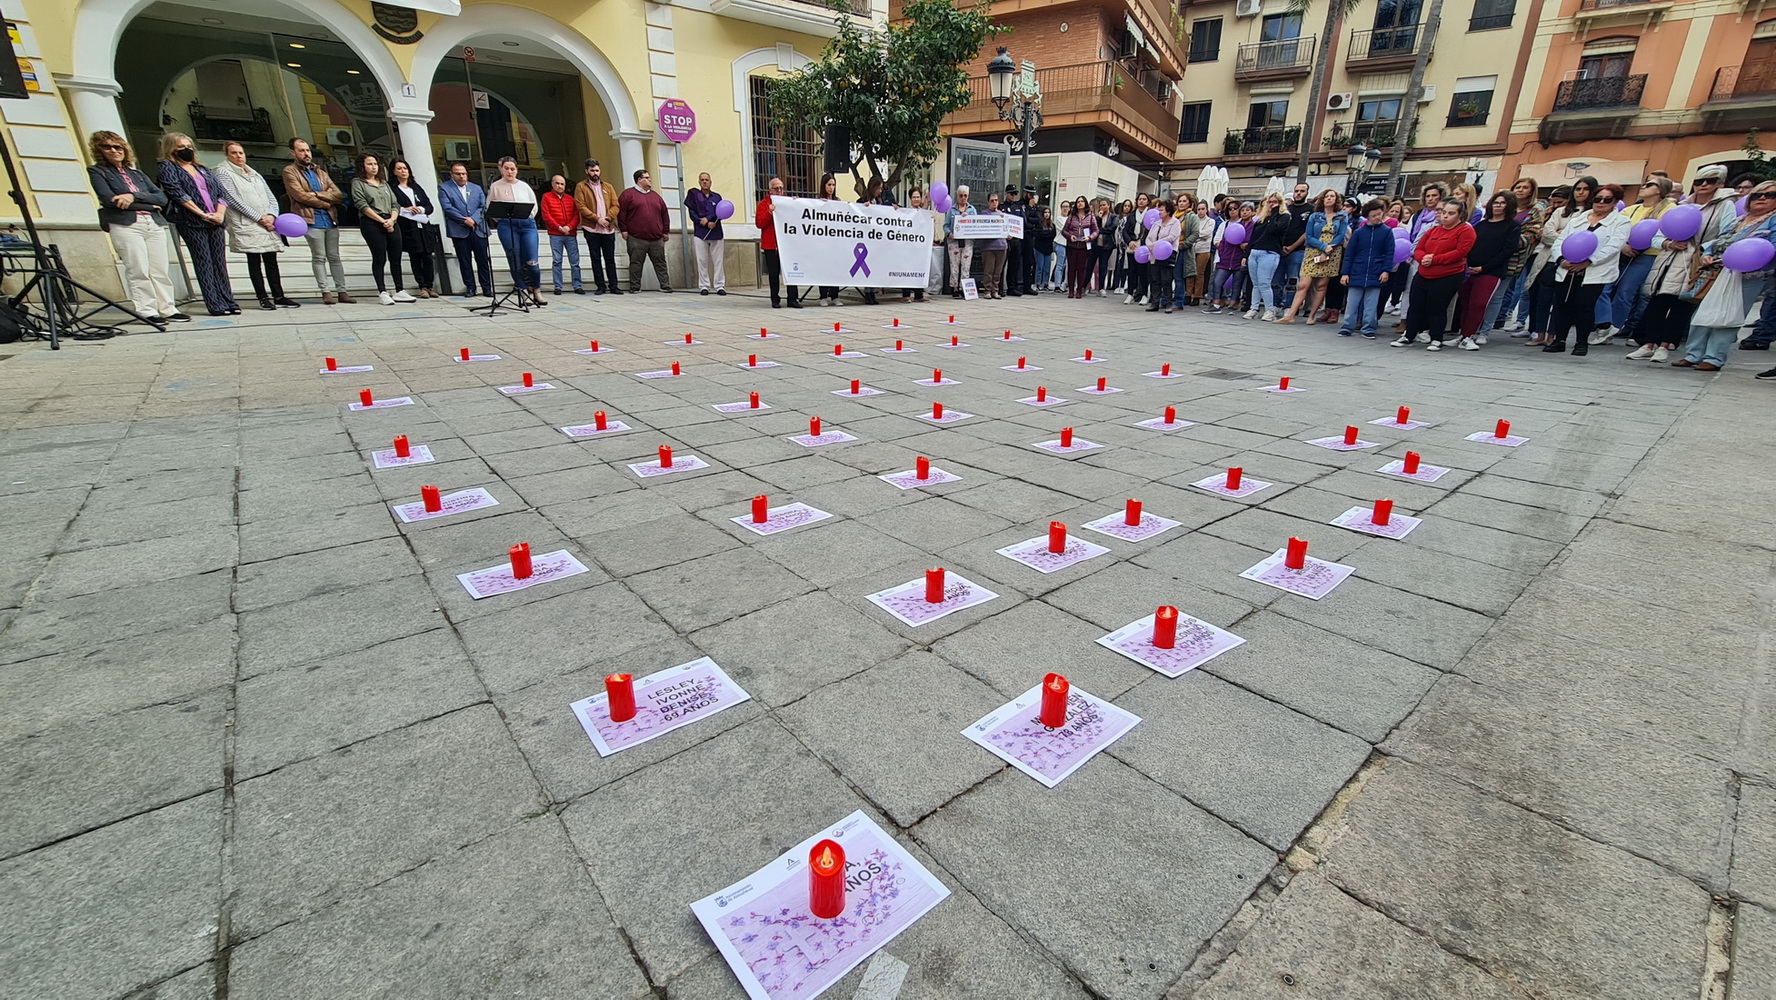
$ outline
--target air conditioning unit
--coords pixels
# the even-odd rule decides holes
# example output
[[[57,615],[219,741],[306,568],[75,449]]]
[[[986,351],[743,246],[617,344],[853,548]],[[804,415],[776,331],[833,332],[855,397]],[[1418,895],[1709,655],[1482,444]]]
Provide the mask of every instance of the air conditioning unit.
[[[468,161],[471,156],[471,141],[464,139],[447,140],[444,144],[445,159],[453,162],[458,161]]]
[[[346,128],[328,128],[326,132],[326,142],[333,147],[352,147],[356,145],[355,135],[352,129]]]
[[[1237,18],[1258,17],[1262,12],[1262,0],[1237,0],[1235,12]]]
[[[1325,108],[1330,111],[1340,111],[1349,110],[1354,101],[1354,94],[1350,92],[1341,92],[1328,95]]]
[[[1436,100],[1436,86],[1427,84],[1422,86],[1421,92],[1419,98],[1419,103],[1427,103]]]

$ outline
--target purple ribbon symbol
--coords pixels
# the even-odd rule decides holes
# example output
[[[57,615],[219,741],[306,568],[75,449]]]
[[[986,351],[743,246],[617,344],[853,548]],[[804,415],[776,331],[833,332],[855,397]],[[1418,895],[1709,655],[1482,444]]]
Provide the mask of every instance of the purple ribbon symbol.
[[[865,243],[859,242],[854,245],[854,263],[848,274],[854,277],[861,268],[865,277],[871,276],[871,271],[867,263],[868,250]]]

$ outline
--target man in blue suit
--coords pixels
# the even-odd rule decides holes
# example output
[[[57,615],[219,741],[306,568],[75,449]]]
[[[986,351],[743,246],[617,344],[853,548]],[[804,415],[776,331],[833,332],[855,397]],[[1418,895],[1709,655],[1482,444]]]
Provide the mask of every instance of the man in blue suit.
[[[463,287],[462,297],[477,297],[475,274],[477,269],[480,277],[480,295],[493,295],[488,231],[484,218],[487,200],[484,188],[468,180],[467,166],[459,162],[450,167],[450,180],[440,185],[439,196],[440,208],[445,220],[446,230],[454,245]]]

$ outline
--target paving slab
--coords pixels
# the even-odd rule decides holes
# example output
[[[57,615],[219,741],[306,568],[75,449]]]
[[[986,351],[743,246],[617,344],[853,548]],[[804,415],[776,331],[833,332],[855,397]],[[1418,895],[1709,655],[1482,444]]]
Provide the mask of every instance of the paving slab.
[[[778,707],[794,702],[821,687],[862,672],[876,664],[902,654],[912,643],[827,593],[813,592],[794,597],[690,634],[689,639],[724,667],[740,686],[767,705]]]
[[[225,685],[234,674],[235,622],[232,617],[38,657],[5,667],[10,696],[0,700],[0,739],[5,741],[125,711],[178,700],[192,694]]]

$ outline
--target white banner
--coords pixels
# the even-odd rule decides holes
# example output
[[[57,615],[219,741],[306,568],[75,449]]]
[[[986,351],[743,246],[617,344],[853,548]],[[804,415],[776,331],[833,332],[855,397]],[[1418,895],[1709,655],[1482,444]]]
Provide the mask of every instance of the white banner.
[[[800,286],[816,285],[891,288],[925,288],[931,264],[933,227],[929,213],[909,208],[773,196],[772,201],[784,282]]]
[[[1022,239],[1024,221],[1021,217],[1000,213],[985,215],[959,216],[953,221],[952,236],[961,239],[994,239],[999,238]]]

